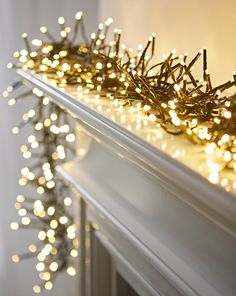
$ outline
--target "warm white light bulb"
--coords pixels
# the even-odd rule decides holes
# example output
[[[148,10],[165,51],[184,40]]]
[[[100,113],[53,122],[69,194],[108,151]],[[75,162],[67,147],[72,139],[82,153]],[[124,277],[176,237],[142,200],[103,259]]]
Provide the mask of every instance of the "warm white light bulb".
[[[58,19],[58,23],[61,25],[62,25],[66,22],[65,21],[63,17],[59,17]]]
[[[71,266],[67,268],[67,273],[71,276],[75,276],[76,275],[76,271],[74,267]]]
[[[12,230],[16,230],[19,229],[19,224],[16,222],[12,222],[10,225],[10,226]]]

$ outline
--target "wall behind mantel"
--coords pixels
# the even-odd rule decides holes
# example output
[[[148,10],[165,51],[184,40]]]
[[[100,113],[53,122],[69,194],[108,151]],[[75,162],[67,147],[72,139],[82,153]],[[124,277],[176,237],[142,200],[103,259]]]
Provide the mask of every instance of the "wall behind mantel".
[[[137,44],[146,42],[152,32],[156,32],[158,37],[157,46],[159,57],[165,52],[167,52],[174,48],[177,49],[177,53],[181,54],[187,51],[191,56],[204,46],[208,47],[209,59],[209,68],[210,72],[214,73],[214,82],[219,83],[231,79],[232,73],[236,68],[236,0],[230,0],[221,1],[217,0],[116,0],[100,0],[100,22],[109,16],[113,17],[115,26],[123,30],[123,41],[129,46],[135,47]]]
[[[7,103],[7,100],[2,98],[1,93],[16,77],[15,72],[6,70],[6,64],[12,60],[12,53],[16,50],[21,49],[24,45],[21,36],[22,32],[28,32],[30,39],[42,37],[39,31],[40,26],[46,25],[53,34],[59,34],[59,27],[56,20],[60,16],[64,16],[68,25],[74,24],[74,16],[77,11],[83,10],[85,14],[87,27],[88,32],[95,30],[97,25],[97,0],[34,0],[0,0],[0,205],[0,296],[33,296],[32,288],[33,284],[38,281],[38,276],[34,268],[35,260],[27,260],[17,265],[11,262],[11,255],[18,253],[24,253],[27,249],[28,244],[35,241],[36,235],[35,231],[24,231],[14,232],[10,230],[10,222],[18,220],[17,214],[14,208],[15,199],[17,194],[21,193],[21,189],[17,186],[21,168],[26,165],[19,152],[20,148],[30,134],[30,130],[25,130],[20,135],[14,136],[11,135],[11,128],[17,124],[21,117],[23,112],[29,108],[28,101],[23,102],[10,109]],[[69,277],[64,273],[58,277],[54,289],[49,293],[45,290],[40,296],[50,295],[63,296],[73,296],[78,295],[78,281]]]

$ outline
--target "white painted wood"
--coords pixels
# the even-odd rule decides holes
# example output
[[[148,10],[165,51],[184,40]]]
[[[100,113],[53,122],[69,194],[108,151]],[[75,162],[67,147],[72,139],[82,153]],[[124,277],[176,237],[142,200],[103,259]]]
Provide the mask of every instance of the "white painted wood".
[[[159,176],[154,180],[153,176],[149,175],[110,151],[100,144],[93,142],[89,152],[84,159],[65,164],[61,172],[67,180],[75,186],[85,199],[106,216],[133,244],[140,252],[149,258],[150,262],[156,266],[166,277],[186,295],[235,295],[236,285],[235,281],[236,267],[236,239],[231,233],[224,230],[178,198],[179,188],[169,190],[173,184],[169,183],[164,184],[159,181]],[[188,193],[183,191],[182,194],[188,198]]]
[[[129,262],[116,248],[110,241],[101,234],[102,233],[98,231],[94,233],[103,245],[110,253],[112,257],[116,262],[116,267],[117,271],[121,274],[138,293],[143,296],[160,296],[160,294],[151,287],[148,283],[140,274]]]
[[[83,199],[84,198],[80,198],[80,217],[79,222],[80,220],[79,227],[79,238],[78,238],[80,243],[79,254],[79,259],[80,265],[79,263],[80,285],[80,295],[86,295],[86,234],[85,230],[86,226],[86,204]]]
[[[112,278],[111,269],[111,263],[112,259],[106,248],[101,243],[96,234],[97,231],[95,229],[94,230],[92,224],[91,226],[91,238],[92,244],[90,249],[91,255],[91,266],[92,264],[91,273],[91,284],[92,288],[91,293],[92,291],[91,296],[111,296],[111,287],[112,283],[111,276]]]
[[[162,295],[173,295],[178,296],[183,295],[173,283],[169,279],[164,276],[155,263],[155,257],[150,258],[150,254],[146,252],[142,245],[137,246],[137,240],[133,241],[128,233],[125,236],[125,232],[118,227],[114,227],[114,223],[111,223],[111,219],[107,218],[107,216],[90,204],[88,213],[88,215],[99,227],[99,235],[103,237],[103,241],[106,240],[106,243],[102,243],[110,250],[111,256],[113,256],[113,263],[112,268],[118,270],[123,277],[129,284],[135,288],[137,284],[142,290],[146,290],[143,286],[150,286],[156,293],[160,293]],[[140,276],[145,284],[140,286]],[[114,288],[120,289],[119,288],[116,282]],[[188,295],[192,295],[190,290]],[[120,291],[116,294],[120,295]],[[137,271],[135,273],[131,270]],[[114,272],[112,269],[112,275]],[[143,293],[139,294],[143,296]]]

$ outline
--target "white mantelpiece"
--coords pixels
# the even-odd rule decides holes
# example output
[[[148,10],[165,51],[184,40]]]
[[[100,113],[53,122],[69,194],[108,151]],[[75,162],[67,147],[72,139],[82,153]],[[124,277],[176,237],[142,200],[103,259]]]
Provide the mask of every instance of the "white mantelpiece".
[[[20,70],[19,75],[29,84],[39,88],[56,102],[77,116],[78,128],[78,158],[58,168],[58,172],[73,186],[80,195],[81,212],[80,219],[81,251],[81,260],[80,264],[82,280],[81,285],[82,295],[103,296],[138,295],[174,295],[231,296],[236,295],[236,199],[234,194],[227,192],[221,187],[211,184],[204,178],[183,164],[157,149],[102,115],[81,103],[73,97],[51,86],[42,80]],[[131,294],[129,287],[125,286],[120,276],[135,290],[137,294]]]

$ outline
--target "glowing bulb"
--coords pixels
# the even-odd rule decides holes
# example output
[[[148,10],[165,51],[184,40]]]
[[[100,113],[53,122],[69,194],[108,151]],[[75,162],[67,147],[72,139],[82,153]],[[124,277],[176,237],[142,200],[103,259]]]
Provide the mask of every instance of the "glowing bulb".
[[[44,120],[44,125],[45,127],[49,127],[51,124],[51,120],[48,118]]]
[[[226,161],[230,161],[231,159],[231,153],[229,151],[225,151],[224,154],[224,160]]]
[[[219,176],[218,172],[212,172],[209,176],[209,180],[211,183],[216,184],[219,182]]]
[[[67,56],[68,52],[65,50],[63,50],[59,52],[59,56],[62,57],[63,57]]]
[[[70,266],[70,267],[67,268],[67,273],[71,276],[75,276],[76,275],[76,271],[75,268]]]
[[[47,232],[47,236],[48,238],[52,238],[55,234],[55,231],[53,229],[49,229]]]
[[[52,180],[48,182],[47,183],[47,187],[50,189],[54,187],[55,186],[55,182]]]
[[[77,257],[78,255],[78,251],[74,249],[72,249],[70,253],[71,256],[73,257]]]
[[[34,39],[33,41],[32,39],[32,44],[35,46],[39,47],[42,46],[42,41],[38,39]]]
[[[103,68],[103,64],[101,62],[97,62],[99,63],[96,63],[96,69],[101,70]]]
[[[39,147],[39,143],[35,141],[36,142],[31,143],[32,150],[33,149],[35,149]]]
[[[22,64],[23,63],[27,62],[27,57],[25,56],[20,56],[19,60]]]
[[[62,216],[59,218],[59,222],[62,224],[66,224],[68,222],[68,218],[66,216]]]
[[[59,17],[58,19],[58,23],[61,25],[62,25],[66,22],[65,21],[63,17]]]
[[[45,170],[50,169],[50,164],[47,162],[42,165],[42,169]]]
[[[30,244],[28,248],[31,253],[35,253],[37,250],[37,246],[33,244],[31,244],[31,246]]]
[[[66,124],[60,127],[60,131],[63,133],[65,133],[69,132],[70,128],[68,124]]]
[[[35,285],[33,288],[33,292],[37,294],[41,292],[41,289],[39,285]]]
[[[40,261],[44,261],[46,258],[46,256],[41,252],[37,255],[37,259]]]
[[[39,271],[43,271],[45,268],[45,264],[43,262],[39,262],[36,266],[36,270]]]
[[[150,120],[152,121],[156,121],[157,118],[156,117],[154,114],[150,114],[149,117]]]
[[[50,280],[51,276],[52,275],[48,272],[44,272],[42,275],[42,279],[46,281]]]
[[[114,78],[116,77],[116,73],[112,73],[108,76],[113,79]]]
[[[52,206],[50,206],[47,210],[48,215],[53,216],[55,212],[55,208]]]
[[[52,262],[49,267],[51,271],[55,272],[58,268],[58,266],[57,262]]]
[[[20,203],[24,202],[25,201],[25,197],[22,195],[17,195],[16,200]]]
[[[16,230],[19,229],[19,224],[16,222],[12,222],[10,225],[10,226],[12,230]]]
[[[47,97],[44,97],[43,99],[43,103],[44,105],[48,105],[48,104],[50,101],[51,100]]]
[[[13,255],[11,258],[14,263],[18,263],[20,260],[19,256],[17,255]]]
[[[20,54],[19,51],[15,51],[13,55],[15,58],[19,58]]]
[[[108,18],[105,22],[106,27],[107,26],[110,26],[112,24],[113,20],[112,18]]]
[[[84,12],[80,11],[76,13],[75,18],[76,20],[80,20],[82,18],[83,14],[83,13]]]
[[[35,124],[35,130],[39,130],[38,131],[42,129],[43,128],[43,124],[40,122],[39,122]]]
[[[18,202],[16,202],[15,205],[15,209],[18,210],[22,207],[22,204]]]
[[[50,119],[53,121],[55,121],[58,117],[56,113],[52,113],[50,116]]]
[[[224,134],[221,138],[221,141],[224,143],[228,142],[230,139],[230,138],[228,134]]]
[[[21,216],[25,216],[27,213],[26,209],[22,208],[23,209],[18,210],[18,215]]]
[[[44,239],[45,241],[46,235],[45,231],[40,231],[38,234],[38,239],[43,241]]]
[[[43,25],[40,29],[41,33],[45,34],[47,32],[47,28],[44,26]]]
[[[75,135],[74,134],[70,134],[66,136],[66,141],[69,142],[74,142],[75,140]]]
[[[143,108],[144,111],[147,111],[151,109],[151,107],[147,105],[146,104]]]
[[[75,232],[76,230],[74,225],[70,225],[67,229],[67,234],[68,238],[73,239],[74,239],[76,235]]]
[[[33,205],[33,207],[37,209],[38,211],[42,211],[44,208],[41,200],[36,200]]]
[[[180,87],[178,84],[175,84],[174,87],[175,91],[178,91],[176,92],[180,91],[181,88]]]
[[[57,220],[51,220],[50,225],[51,228],[56,229],[58,225],[58,224]]]
[[[51,281],[47,281],[45,284],[45,289],[47,290],[51,290],[53,287],[53,285]]]
[[[72,199],[70,197],[66,197],[64,200],[64,204],[67,206],[70,206],[72,203]]]
[[[16,100],[15,99],[11,99],[8,101],[8,105],[11,106],[12,106],[16,104]]]
[[[44,253],[42,254],[49,255],[50,251],[51,253],[52,248],[53,248],[51,244],[46,244],[42,251]]]
[[[28,137],[28,143],[32,143],[36,140],[35,136],[32,135]]]
[[[32,220],[28,217],[23,217],[21,220],[22,224],[25,225],[29,225],[31,221]]]
[[[18,134],[19,132],[19,128],[17,127],[13,127],[12,130],[13,135],[14,134]]]
[[[23,157],[26,159],[29,159],[31,156],[31,152],[30,151],[26,151],[23,153]]]
[[[12,69],[13,68],[13,64],[12,63],[8,63],[7,66],[8,69]]]
[[[70,70],[70,65],[67,63],[63,63],[62,66],[62,71],[65,72],[69,70]]]
[[[205,152],[208,154],[213,154],[215,150],[216,146],[216,144],[214,143],[212,143],[205,148]]]

